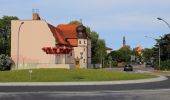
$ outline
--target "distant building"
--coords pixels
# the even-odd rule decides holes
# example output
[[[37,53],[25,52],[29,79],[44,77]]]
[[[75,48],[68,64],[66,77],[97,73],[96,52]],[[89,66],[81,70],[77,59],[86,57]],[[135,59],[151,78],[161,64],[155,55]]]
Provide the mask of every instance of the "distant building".
[[[112,48],[106,47],[106,53],[108,54],[112,52],[114,50]]]
[[[48,23],[44,20],[41,20],[41,19],[38,13],[34,12],[32,18],[32,20],[12,20],[11,23],[11,56],[15,64],[15,69],[36,68],[69,68],[73,67],[82,68],[87,68],[88,64],[91,64],[91,41],[85,27],[83,25],[79,24],[63,24],[59,25],[56,27]],[[16,68],[17,66],[18,64],[18,68]]]
[[[123,43],[122,47],[125,48],[126,46],[126,40],[124,35],[123,38]]]
[[[133,49],[133,50],[138,53],[138,54],[142,56],[142,54],[143,48],[142,48],[139,46]]]

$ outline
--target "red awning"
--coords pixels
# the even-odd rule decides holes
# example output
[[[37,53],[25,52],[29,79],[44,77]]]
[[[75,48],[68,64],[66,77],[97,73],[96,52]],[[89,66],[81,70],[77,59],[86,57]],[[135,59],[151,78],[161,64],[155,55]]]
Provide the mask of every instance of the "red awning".
[[[63,46],[61,47],[44,47],[41,49],[45,52],[47,53],[45,54],[67,54],[73,49],[70,47]]]

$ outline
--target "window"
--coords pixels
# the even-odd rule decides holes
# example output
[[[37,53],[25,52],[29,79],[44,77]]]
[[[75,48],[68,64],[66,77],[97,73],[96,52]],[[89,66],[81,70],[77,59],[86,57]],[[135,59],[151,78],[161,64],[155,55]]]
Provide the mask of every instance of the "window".
[[[72,53],[70,53],[70,56],[72,56]]]
[[[86,50],[84,47],[84,52]]]
[[[81,40],[79,40],[79,44],[81,44]]]
[[[86,44],[86,41],[84,41],[84,44]]]
[[[84,58],[84,62],[85,64],[85,60]]]

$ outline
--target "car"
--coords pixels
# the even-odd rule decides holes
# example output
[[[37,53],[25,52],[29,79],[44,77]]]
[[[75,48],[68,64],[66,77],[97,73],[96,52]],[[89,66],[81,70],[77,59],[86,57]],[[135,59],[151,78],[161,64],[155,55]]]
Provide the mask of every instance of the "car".
[[[133,66],[129,64],[128,64],[124,66],[124,71],[133,71]]]
[[[154,65],[152,63],[148,62],[145,64],[145,67],[147,67],[150,68],[148,67],[154,68]]]

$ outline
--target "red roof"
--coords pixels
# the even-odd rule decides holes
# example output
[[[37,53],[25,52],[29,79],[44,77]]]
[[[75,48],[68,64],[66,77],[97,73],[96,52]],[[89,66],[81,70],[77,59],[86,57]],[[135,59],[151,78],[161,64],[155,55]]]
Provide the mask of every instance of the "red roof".
[[[65,38],[77,38],[77,34],[76,29],[79,25],[80,27],[80,24],[60,24],[62,25],[58,25],[57,28],[59,28],[62,32]]]
[[[77,40],[77,35],[76,28],[81,24],[65,24],[59,25],[56,27],[53,26],[49,24],[48,25],[55,38],[57,43],[65,45],[77,46],[78,45]]]
[[[59,29],[58,29],[53,26],[49,24],[48,25],[55,38],[57,43],[63,44],[67,45],[65,44],[68,44],[65,40]]]

